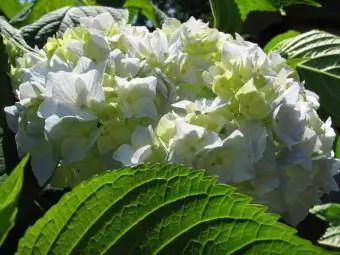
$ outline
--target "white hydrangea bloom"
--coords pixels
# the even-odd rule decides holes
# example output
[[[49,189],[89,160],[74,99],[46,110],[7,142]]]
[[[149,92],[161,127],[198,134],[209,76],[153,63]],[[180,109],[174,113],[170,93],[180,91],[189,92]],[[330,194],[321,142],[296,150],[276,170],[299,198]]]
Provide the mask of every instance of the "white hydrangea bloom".
[[[81,18],[79,27],[67,29],[62,38],[50,38],[42,50],[40,58],[27,53],[19,59],[11,72],[13,84],[18,100],[17,104],[5,108],[9,127],[15,132],[18,149],[21,154],[30,153],[32,157],[32,168],[40,185],[50,184],[59,187],[71,186],[106,169],[115,169],[125,165],[134,165],[146,162],[167,162],[205,169],[208,174],[217,175],[220,181],[237,186],[241,191],[254,197],[255,201],[268,205],[270,211],[281,214],[289,223],[296,224],[305,217],[310,207],[319,202],[321,194],[338,189],[333,177],[340,167],[339,161],[333,158],[332,148],[335,137],[330,118],[324,123],[317,114],[319,100],[316,94],[306,89],[279,54],[275,53],[265,54],[256,44],[245,41],[238,35],[234,38],[209,27],[206,23],[192,18],[183,24],[175,19],[167,19],[161,28],[149,33],[146,27],[134,27],[125,23],[114,23],[110,14],[104,13],[92,18]]]

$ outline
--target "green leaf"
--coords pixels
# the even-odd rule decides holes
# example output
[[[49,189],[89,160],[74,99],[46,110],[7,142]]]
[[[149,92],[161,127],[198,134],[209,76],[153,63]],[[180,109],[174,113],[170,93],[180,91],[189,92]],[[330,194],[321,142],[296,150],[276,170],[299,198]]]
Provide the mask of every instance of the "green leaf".
[[[124,8],[131,9],[135,9],[140,10],[143,15],[149,20],[152,22],[155,27],[157,27],[159,24],[157,20],[156,15],[153,4],[152,3],[150,0],[126,0],[124,4]]]
[[[234,1],[235,0],[210,0],[210,7],[211,7],[214,20],[214,27],[223,32],[233,34],[236,32],[240,32],[241,30],[241,19],[239,10],[237,6]]]
[[[321,219],[330,223],[330,227],[328,228],[324,234],[318,241],[320,244],[329,246],[334,247],[340,248],[340,204],[333,203],[329,203],[329,204],[320,205],[316,206],[309,211],[313,214],[314,214]]]
[[[275,46],[284,40],[294,37],[300,34],[300,32],[293,30],[288,30],[287,32],[280,34],[276,36],[269,41],[264,48],[264,52],[268,53],[274,49],[275,49]]]
[[[6,174],[2,174],[0,177],[0,188],[5,182],[5,181],[8,177],[8,175]]]
[[[91,16],[95,16],[103,12],[108,12],[112,15],[113,19],[117,21],[128,20],[128,14],[127,10],[121,9],[117,9],[109,7],[93,6],[85,6],[83,7],[65,7],[47,14],[32,24],[25,26],[20,29],[24,38],[29,45],[34,46],[42,47],[46,42],[47,38],[55,35],[61,37],[67,28],[72,27],[79,25],[79,19],[82,17]]]
[[[76,0],[64,0],[60,1],[48,0],[35,0],[31,10],[31,12],[26,21],[27,24],[31,23],[37,20],[44,15],[61,8],[67,6],[74,6],[76,5],[78,1]]]
[[[6,168],[4,155],[3,150],[2,143],[3,137],[2,130],[0,127],[0,175],[1,175],[5,172]]]
[[[236,5],[237,4],[240,11],[242,21],[244,21],[247,17],[250,12],[255,11],[279,11],[284,14],[283,8],[287,6],[298,4],[310,5],[312,6],[319,7],[321,6],[317,1],[313,0],[256,0],[258,1],[250,0],[235,0]]]
[[[25,7],[25,5],[23,4],[21,4],[19,0],[4,0],[0,1],[0,11],[4,13],[7,18],[10,19],[13,17]]]
[[[7,234],[14,225],[15,219],[17,212],[17,204],[20,192],[23,184],[24,168],[29,158],[27,155],[23,159],[15,169],[8,177],[0,188],[0,247],[5,239]]]
[[[15,28],[5,20],[0,17],[0,35],[6,39],[6,40],[10,41],[13,46],[13,47],[17,48],[17,50],[24,52],[28,52],[28,51],[33,53],[40,54],[35,50],[28,45],[23,37],[21,31]],[[1,45],[3,44],[1,39],[0,45],[0,54],[2,54],[2,49],[5,55],[5,47]],[[6,57],[0,58],[3,62],[2,64],[8,65],[7,56]],[[5,66],[3,66],[5,70],[9,69]],[[20,54],[16,54],[18,55],[14,56],[16,58]]]
[[[197,171],[181,166],[154,164],[122,169],[105,173],[77,186],[60,200],[58,204],[53,207],[33,226],[29,228],[19,243],[18,254],[164,254],[310,254],[325,254],[325,251],[313,246],[307,241],[297,237],[294,229],[276,221],[279,217],[265,212],[266,207],[258,205],[250,204],[251,199],[247,196],[236,193],[235,188],[216,183],[216,177],[205,177],[203,171]]]
[[[329,204],[317,205],[315,206],[309,211],[314,214],[321,219],[329,222],[333,225],[340,225],[340,204],[332,203],[327,203]]]
[[[307,88],[317,93],[320,97],[321,111],[327,115],[332,117],[332,120],[336,127],[340,127],[340,42],[340,37],[329,33],[317,30],[313,30],[302,34],[290,39],[285,40],[278,45],[275,49],[288,59],[303,58],[309,58],[309,60],[298,64],[296,69],[300,76],[301,80],[304,80]]]

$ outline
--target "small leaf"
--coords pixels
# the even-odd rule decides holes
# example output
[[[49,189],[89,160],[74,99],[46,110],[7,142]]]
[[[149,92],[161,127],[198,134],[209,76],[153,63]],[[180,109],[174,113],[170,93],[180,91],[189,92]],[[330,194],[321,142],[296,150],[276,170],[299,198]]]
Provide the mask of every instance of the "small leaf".
[[[79,185],[66,195],[53,207],[33,226],[27,230],[24,236],[20,241],[17,254],[175,254],[328,254],[321,249],[313,246],[307,241],[297,237],[294,229],[276,221],[279,217],[265,212],[266,208],[259,205],[250,204],[250,198],[235,192],[235,188],[229,186],[216,184],[216,177],[205,177],[203,171],[197,171],[181,166],[154,164],[122,169],[105,173]]]
[[[318,241],[320,244],[333,247],[340,248],[340,226],[332,226],[328,228],[325,233]]]
[[[307,88],[317,93],[320,97],[321,111],[326,113],[327,116],[331,116],[333,123],[336,127],[340,126],[340,53],[340,37],[329,33],[317,30],[314,30],[283,41],[277,45],[276,50],[289,60],[290,59],[303,58],[309,58],[309,60],[298,64],[296,68],[300,76],[301,80],[305,81]]]
[[[237,6],[234,1],[235,0],[210,0],[210,7],[211,7],[214,19],[214,27],[223,32],[233,34],[236,32],[240,32],[241,30],[241,19],[239,10]]]
[[[117,9],[109,7],[93,6],[86,6],[82,7],[65,7],[52,12],[47,14],[32,24],[25,26],[20,29],[24,38],[29,45],[34,46],[42,47],[46,42],[48,37],[56,36],[61,37],[67,28],[72,27],[79,25],[79,19],[82,17],[95,16],[103,12],[109,12],[112,16],[115,21],[128,20],[128,14],[127,10],[121,9]]]
[[[28,24],[32,23],[37,20],[44,15],[61,8],[67,6],[71,7],[76,5],[78,1],[76,0],[64,0],[60,1],[46,0],[35,0],[31,10],[31,12],[26,21],[27,25]]]
[[[323,220],[329,222],[330,226],[326,231],[324,234],[318,241],[320,244],[328,246],[340,248],[340,204],[334,203],[330,203],[328,204],[313,206],[315,207],[310,210],[311,213],[316,215],[319,218]]]
[[[141,11],[141,12],[146,18],[152,22],[155,27],[159,26],[158,25],[158,23],[155,12],[154,7],[151,1],[149,0],[126,0],[124,4],[124,8],[131,9],[136,9]]]
[[[287,32],[280,34],[276,36],[269,41],[264,48],[264,52],[267,53],[268,53],[274,49],[275,49],[275,46],[284,40],[294,37],[300,34],[300,32],[293,30],[288,30]]]
[[[335,148],[334,146],[335,158],[336,158],[340,159],[340,140],[338,135],[336,138],[335,146],[334,144]]]
[[[327,221],[333,225],[340,225],[340,204],[333,203],[329,203],[329,204],[318,205],[313,207],[310,211],[313,215],[314,214],[321,219],[325,221]]]
[[[20,192],[23,184],[24,168],[29,158],[27,155],[23,159],[15,169],[8,177],[0,188],[0,245],[5,241],[6,236],[10,230],[14,225],[15,219],[17,212],[17,204]]]
[[[235,0],[236,4],[237,4],[241,14],[242,21],[244,21],[247,17],[250,12],[255,11],[279,11],[284,13],[283,7],[284,7],[297,4],[312,5],[310,6],[320,7],[320,5],[317,1],[313,0],[256,0],[258,1],[250,0]]]

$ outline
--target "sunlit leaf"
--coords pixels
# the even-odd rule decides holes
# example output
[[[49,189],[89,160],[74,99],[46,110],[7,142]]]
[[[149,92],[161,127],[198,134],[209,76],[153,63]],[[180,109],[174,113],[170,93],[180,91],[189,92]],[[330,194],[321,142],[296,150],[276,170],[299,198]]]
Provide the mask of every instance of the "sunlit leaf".
[[[17,212],[17,204],[20,192],[23,184],[24,168],[27,162],[29,157],[27,155],[9,176],[5,181],[0,187],[0,245],[5,241],[6,236],[10,230],[14,225],[15,219]]]
[[[157,165],[144,165],[133,168],[126,168],[105,173],[79,185],[61,199],[59,203],[49,210],[33,227],[29,228],[19,243],[18,254],[176,254],[327,254],[327,252],[313,246],[307,241],[295,236],[295,230],[277,221],[279,217],[265,212],[266,208],[262,206],[251,204],[249,197],[236,193],[235,189],[229,186],[216,184],[216,177],[205,177],[203,171],[195,171],[181,166]]]

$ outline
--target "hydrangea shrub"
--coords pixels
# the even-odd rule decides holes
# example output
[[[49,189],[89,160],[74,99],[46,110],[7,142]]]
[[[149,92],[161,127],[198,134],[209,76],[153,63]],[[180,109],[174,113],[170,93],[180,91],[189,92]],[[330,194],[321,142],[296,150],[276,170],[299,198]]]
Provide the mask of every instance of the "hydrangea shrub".
[[[252,196],[256,202],[268,205],[270,211],[281,214],[288,223],[296,224],[306,216],[310,207],[319,202],[322,195],[338,188],[333,177],[339,168],[339,161],[333,158],[332,146],[335,138],[330,119],[323,123],[316,111],[319,107],[318,96],[305,88],[283,58],[274,52],[267,55],[255,44],[245,41],[237,34],[235,38],[208,27],[207,23],[192,18],[183,24],[175,19],[166,19],[161,29],[150,32],[144,27],[133,26],[123,23],[114,23],[110,14],[104,13],[94,18],[82,18],[78,27],[68,29],[61,38],[50,38],[42,50],[40,57],[27,53],[18,60],[12,71],[13,86],[19,100],[15,105],[5,108],[8,124],[16,134],[17,146],[20,154],[30,153],[32,169],[40,185],[49,184],[56,187],[72,186],[102,171],[145,162],[167,162],[189,166],[195,169],[206,169],[208,174],[218,176],[221,182],[236,186],[243,192]]]

